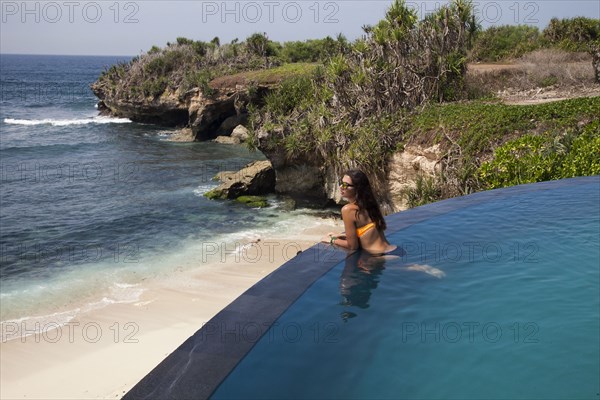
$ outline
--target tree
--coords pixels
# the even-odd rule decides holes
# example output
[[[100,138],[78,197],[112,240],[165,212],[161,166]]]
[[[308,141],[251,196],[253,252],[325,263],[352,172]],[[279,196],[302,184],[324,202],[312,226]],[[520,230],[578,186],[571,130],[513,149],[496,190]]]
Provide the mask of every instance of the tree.
[[[411,109],[431,100],[440,101],[456,98],[460,95],[466,70],[466,53],[469,41],[478,28],[473,15],[472,2],[465,0],[455,0],[419,21],[415,10],[408,8],[404,0],[395,0],[387,12],[385,18],[374,26],[364,27],[366,36],[355,43],[349,54],[335,56],[329,65],[330,84],[336,103],[343,113],[355,124],[374,115],[387,115],[402,109]]]
[[[266,33],[255,33],[246,39],[247,50],[251,55],[255,55],[259,57],[264,57],[265,61],[265,68],[268,68],[268,51],[269,40]]]

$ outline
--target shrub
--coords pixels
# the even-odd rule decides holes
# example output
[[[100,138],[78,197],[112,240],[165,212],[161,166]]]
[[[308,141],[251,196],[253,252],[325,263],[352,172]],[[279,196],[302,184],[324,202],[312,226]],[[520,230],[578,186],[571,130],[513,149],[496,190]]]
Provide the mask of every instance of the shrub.
[[[431,203],[440,200],[442,197],[442,188],[437,178],[433,177],[427,177],[422,175],[418,175],[415,182],[415,186],[404,191],[403,195],[407,202],[407,207],[412,208]]]
[[[214,90],[209,86],[209,82],[212,80],[212,76],[209,70],[203,69],[202,70],[194,71],[187,73],[183,82],[182,87],[184,91],[190,90],[191,88],[198,87],[205,96],[211,96],[214,94]]]
[[[493,96],[499,91],[509,88],[520,91],[555,85],[564,88],[593,85],[595,78],[590,55],[582,52],[575,53],[557,49],[550,48],[537,50],[524,55],[508,68],[494,70],[483,72],[476,70],[466,75],[466,85],[470,99]]]
[[[557,84],[565,86],[592,84],[594,80],[594,75],[590,60],[589,54],[568,52],[564,50],[556,49],[543,49],[528,54],[522,57],[518,62],[522,66],[527,74],[524,80],[530,88],[538,86],[544,87]]]
[[[490,189],[528,183],[580,176],[600,174],[600,135],[599,122],[595,121],[582,129],[571,129],[561,132],[549,131],[542,135],[535,135],[529,134],[508,142],[495,150],[493,160],[483,163],[479,170],[479,174],[486,187]]]
[[[474,61],[493,62],[509,58],[513,59],[520,57],[524,54],[532,51],[541,47],[540,37],[540,33],[537,27],[523,25],[513,26],[506,25],[497,27],[493,26],[476,34],[470,54],[470,59]]]
[[[164,77],[157,77],[157,78],[144,81],[141,88],[144,96],[154,98],[158,97],[163,94],[166,89],[168,85],[168,80]]]
[[[280,115],[284,115],[289,113],[295,108],[309,101],[313,98],[313,85],[311,79],[305,76],[298,76],[285,79],[281,83],[278,89],[268,94],[265,99],[266,109],[268,111]]]
[[[341,35],[335,40],[329,36],[323,39],[287,42],[283,44],[279,53],[280,58],[285,62],[293,63],[298,62],[325,62],[329,59],[334,56],[348,51],[349,46],[345,38]]]
[[[442,165],[444,176],[443,197],[466,194],[478,190],[534,181],[569,176],[563,169],[576,162],[557,161],[556,157],[572,157],[579,160],[579,167],[572,167],[577,171],[594,171],[598,163],[585,164],[586,160],[598,160],[592,148],[584,147],[584,143],[595,143],[600,132],[596,121],[600,108],[600,97],[574,99],[534,105],[511,105],[476,102],[432,105],[410,119],[406,142],[427,145],[438,143],[447,149]],[[586,133],[576,141],[583,151],[572,153],[576,137]],[[498,147],[496,155],[490,152]],[[482,160],[490,160],[482,165]]]
[[[559,177],[564,178],[582,176],[600,175],[600,121],[595,121],[584,128],[582,134],[576,137],[571,144],[570,150],[565,157],[559,171]]]
[[[190,45],[194,43],[194,41],[190,39],[184,38],[186,37],[178,37],[176,40],[177,44],[181,46],[182,45]]]
[[[552,18],[548,26],[544,29],[543,33],[544,39],[551,44],[568,51],[589,51],[589,44],[594,41],[600,39],[600,19],[594,19],[582,17],[575,17],[577,18],[559,20],[558,18]]]

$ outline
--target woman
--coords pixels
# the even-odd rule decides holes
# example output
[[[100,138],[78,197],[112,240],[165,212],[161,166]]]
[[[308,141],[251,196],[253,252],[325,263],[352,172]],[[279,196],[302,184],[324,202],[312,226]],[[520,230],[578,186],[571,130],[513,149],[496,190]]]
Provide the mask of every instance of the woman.
[[[374,196],[367,177],[361,170],[350,170],[345,173],[340,184],[341,194],[349,203],[342,208],[342,217],[346,233],[342,234],[331,233],[322,240],[351,250],[360,248],[373,255],[383,255],[394,251],[397,246],[390,244],[383,233],[387,226]]]

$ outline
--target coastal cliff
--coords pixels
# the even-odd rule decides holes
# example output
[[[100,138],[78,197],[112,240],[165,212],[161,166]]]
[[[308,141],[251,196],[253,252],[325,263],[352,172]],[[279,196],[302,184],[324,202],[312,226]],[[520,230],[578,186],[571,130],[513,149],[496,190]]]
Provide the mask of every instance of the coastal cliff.
[[[264,95],[272,89],[274,84],[254,85],[251,92],[247,83],[237,83],[235,79],[224,82],[216,82],[210,86],[210,95],[205,94],[200,88],[194,88],[184,93],[178,87],[175,91],[167,90],[158,97],[133,98],[120,96],[106,89],[102,81],[92,85],[92,89],[99,99],[98,109],[105,114],[119,117],[128,118],[135,122],[148,123],[171,127],[187,127],[191,128],[193,139],[199,141],[213,139],[220,135],[229,136],[235,127],[244,123],[247,117],[247,106],[250,102],[259,103]]]
[[[499,49],[489,45],[488,36],[504,35],[510,38],[535,34],[526,29],[489,30],[477,36],[480,27],[474,22],[472,4],[456,0],[422,20],[401,1],[395,1],[379,24],[364,27],[365,35],[351,45],[342,37],[280,45],[267,39],[266,34],[254,34],[245,41],[221,45],[216,37],[210,44],[182,38],[162,49],[155,48],[126,64],[116,65],[107,70],[91,88],[98,97],[101,112],[141,122],[189,128],[193,140],[202,141],[230,135],[241,124],[249,130],[246,145],[265,154],[275,173],[274,192],[292,197],[298,205],[323,206],[341,201],[338,184],[345,170],[358,167],[368,174],[383,208],[387,213],[470,192],[523,183],[600,173],[600,165],[595,161],[600,147],[600,130],[597,124],[600,89],[593,74],[597,59],[584,52],[590,40],[568,37],[570,30],[561,31],[562,27],[593,26],[596,20],[576,19],[552,25],[544,33],[545,39],[524,48]],[[507,65],[468,63],[469,58],[500,57],[519,57]],[[572,43],[576,52],[556,48],[540,49],[550,43]],[[221,143],[238,141],[220,138]],[[589,34],[599,36],[593,28]]]

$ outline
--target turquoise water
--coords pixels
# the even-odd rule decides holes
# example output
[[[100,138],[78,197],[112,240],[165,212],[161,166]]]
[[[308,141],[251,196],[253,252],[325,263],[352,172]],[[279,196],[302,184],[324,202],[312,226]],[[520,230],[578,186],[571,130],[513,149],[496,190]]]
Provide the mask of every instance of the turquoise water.
[[[213,398],[353,398],[434,399],[456,398],[598,399],[600,368],[600,282],[600,186],[597,179],[580,186],[516,194],[435,217],[389,235],[389,239],[407,252],[401,257],[376,263],[357,254],[338,265],[317,282],[285,312],[213,394]]]
[[[245,241],[262,237],[293,236],[316,219],[306,210],[287,211],[280,199],[270,197],[270,207],[258,210],[231,202],[208,200],[202,195],[219,184],[211,179],[220,171],[238,170],[251,161],[265,158],[260,152],[251,152],[243,146],[230,146],[213,143],[177,143],[166,140],[177,130],[132,122],[126,119],[101,117],[95,107],[98,100],[89,87],[106,67],[123,60],[119,57],[3,55],[0,62],[0,342],[19,337],[5,335],[8,326],[27,324],[31,329],[44,330],[69,321],[84,312],[117,303],[137,301],[145,289],[141,282],[171,274],[175,270],[201,267],[209,249],[238,249]]]

